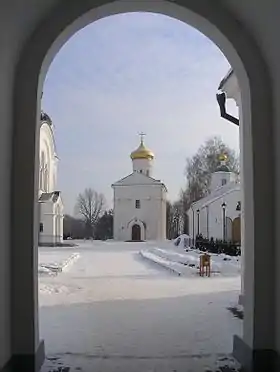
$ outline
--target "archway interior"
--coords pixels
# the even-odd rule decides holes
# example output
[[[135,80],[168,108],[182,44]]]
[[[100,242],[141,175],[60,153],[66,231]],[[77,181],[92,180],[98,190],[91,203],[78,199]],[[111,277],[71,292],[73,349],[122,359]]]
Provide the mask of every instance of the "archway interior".
[[[141,226],[140,228],[139,224],[134,224],[132,227],[131,235],[132,239],[132,240],[137,241],[137,240],[140,241],[141,239]],[[213,93],[213,100],[215,97],[215,90]]]

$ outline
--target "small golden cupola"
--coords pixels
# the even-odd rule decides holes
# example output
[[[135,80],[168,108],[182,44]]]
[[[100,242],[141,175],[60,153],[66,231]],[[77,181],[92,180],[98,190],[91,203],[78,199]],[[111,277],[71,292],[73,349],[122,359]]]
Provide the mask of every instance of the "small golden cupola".
[[[144,143],[143,136],[146,134],[142,133],[140,135],[141,138],[139,147],[134,151],[133,152],[132,151],[130,156],[132,160],[140,159],[153,160],[154,158],[154,153],[144,145]]]
[[[228,158],[227,154],[223,152],[223,153],[220,154],[218,158],[220,162],[220,164],[216,170],[216,172],[230,172],[230,170],[228,166],[227,167]]]

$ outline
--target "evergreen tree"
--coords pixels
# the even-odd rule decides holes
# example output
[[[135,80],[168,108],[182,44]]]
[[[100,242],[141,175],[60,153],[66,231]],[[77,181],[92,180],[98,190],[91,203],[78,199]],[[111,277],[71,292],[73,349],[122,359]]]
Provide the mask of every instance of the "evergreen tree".
[[[112,239],[113,237],[113,212],[114,211],[110,210],[109,211],[105,211],[103,215],[98,219],[95,230],[95,238],[99,240],[103,240]]]

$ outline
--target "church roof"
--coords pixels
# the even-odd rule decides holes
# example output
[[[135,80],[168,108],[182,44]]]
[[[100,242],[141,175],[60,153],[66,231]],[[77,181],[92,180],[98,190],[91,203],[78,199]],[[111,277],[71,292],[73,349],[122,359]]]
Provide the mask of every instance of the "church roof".
[[[111,185],[112,187],[117,186],[127,186],[140,185],[144,185],[155,184],[163,186],[166,190],[167,192],[167,189],[164,183],[145,174],[136,172],[132,172],[132,173],[121,179],[117,181]],[[130,183],[129,181],[135,181]]]
[[[222,90],[225,84],[230,77],[233,73],[233,69],[231,67],[230,69],[223,79],[221,81],[218,87],[218,90]]]
[[[241,190],[240,183],[235,182],[231,182],[226,185],[222,187],[215,190],[209,194],[202,198],[192,203],[191,204],[189,210],[194,210],[197,208],[201,208],[212,203],[212,202],[216,200],[224,197],[229,194],[233,192],[239,191]]]
[[[41,122],[47,122],[51,127],[52,125],[52,121],[49,115],[43,111],[41,111],[41,113],[40,118]]]
[[[223,164],[219,166],[216,170],[216,172],[230,172],[230,170],[228,166]]]
[[[56,159],[59,159],[57,155],[56,144],[56,143],[54,135],[54,130],[53,123],[49,115],[42,110],[41,109],[40,119],[40,123],[41,127],[45,122],[47,124],[52,134],[53,138],[52,138],[54,149],[54,155]]]
[[[39,200],[39,202],[44,202],[51,201],[55,204],[60,196],[61,192],[59,191],[55,191],[53,192],[44,192],[40,195]]]

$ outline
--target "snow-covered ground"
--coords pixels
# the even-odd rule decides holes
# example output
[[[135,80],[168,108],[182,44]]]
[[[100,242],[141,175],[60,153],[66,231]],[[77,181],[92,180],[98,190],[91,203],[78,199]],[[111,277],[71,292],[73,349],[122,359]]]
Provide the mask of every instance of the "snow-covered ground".
[[[231,363],[230,359],[223,357],[231,352],[233,334],[241,334],[241,321],[232,315],[226,308],[236,304],[240,288],[240,278],[235,271],[233,276],[222,275],[203,278],[193,275],[179,276],[141,256],[138,252],[156,252],[157,256],[177,257],[171,242],[159,243],[79,242],[79,246],[63,248],[39,248],[39,267],[58,268],[54,275],[48,275],[42,270],[39,274],[40,308],[40,336],[45,339],[47,356],[51,359],[46,361],[42,371],[58,371],[60,366],[71,366],[73,370],[110,372],[121,371],[140,372],[144,371],[181,372],[215,370],[217,359],[225,359],[223,363]],[[194,268],[179,264],[193,273]]]

